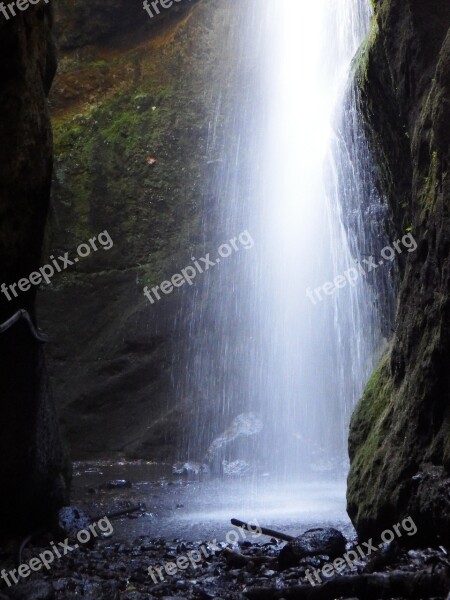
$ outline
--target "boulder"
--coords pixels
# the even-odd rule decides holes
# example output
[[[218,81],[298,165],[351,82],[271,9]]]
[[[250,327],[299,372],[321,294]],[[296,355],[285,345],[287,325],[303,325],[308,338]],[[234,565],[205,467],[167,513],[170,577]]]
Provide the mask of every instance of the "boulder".
[[[332,559],[342,556],[346,550],[346,539],[339,530],[332,528],[315,528],[307,531],[286,544],[281,551],[279,555],[279,565],[282,570],[297,566],[301,559],[318,555],[324,555]]]

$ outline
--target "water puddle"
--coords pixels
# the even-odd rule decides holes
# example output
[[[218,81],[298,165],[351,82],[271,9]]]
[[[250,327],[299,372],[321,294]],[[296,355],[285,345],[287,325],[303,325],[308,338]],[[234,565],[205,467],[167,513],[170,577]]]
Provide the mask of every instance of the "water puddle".
[[[261,525],[293,535],[297,535],[309,528],[327,525],[337,527],[349,538],[353,536],[353,531],[345,509],[345,480],[338,480],[325,482],[313,481],[280,484],[268,476],[222,479],[202,475],[192,479],[172,475],[172,465],[143,462],[100,462],[75,463],[73,487],[73,502],[98,515],[141,503],[145,505],[145,511],[115,520],[115,540],[126,542],[142,535],[169,540],[178,538],[188,541],[213,540],[224,541],[227,532],[231,530],[230,519],[237,518],[246,521],[256,521]]]

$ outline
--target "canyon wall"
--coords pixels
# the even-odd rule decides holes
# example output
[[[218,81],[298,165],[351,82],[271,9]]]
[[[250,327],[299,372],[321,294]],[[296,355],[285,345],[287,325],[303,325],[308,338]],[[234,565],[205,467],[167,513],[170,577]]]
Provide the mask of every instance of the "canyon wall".
[[[103,13],[100,3],[63,1],[56,19],[62,62],[51,99],[56,141],[53,210],[48,229],[51,236],[44,255],[74,251],[78,245],[107,229],[115,245],[109,250],[98,249],[42,289],[39,300],[40,313],[51,338],[48,348],[51,371],[67,434],[76,458],[111,454],[158,459],[171,457],[194,404],[212,405],[199,389],[197,398],[178,398],[174,404],[174,356],[180,358],[186,350],[186,336],[201,335],[188,327],[191,290],[180,290],[152,306],[143,295],[144,285],[156,286],[223,239],[211,224],[211,235],[204,240],[202,219],[213,223],[218,200],[210,194],[218,165],[207,158],[211,131],[218,148],[231,127],[224,117],[230,106],[239,106],[252,77],[242,66],[237,38],[233,38],[242,2],[209,0],[181,5],[155,21],[118,0]],[[449,44],[450,6],[441,0],[381,0],[374,2],[375,16],[369,36],[354,63],[353,88],[363,120],[363,133],[374,155],[376,183],[392,214],[388,235],[399,237],[410,231],[419,247],[399,262],[399,293],[397,311],[389,347],[353,415],[349,441],[351,465],[348,490],[348,511],[360,536],[367,538],[410,514],[416,519],[422,539],[450,535],[450,381],[448,373],[450,301],[449,263],[450,233],[448,202],[450,48]]]
[[[57,508],[67,501],[69,470],[59,433],[59,425],[48,380],[42,340],[35,328],[35,286],[27,291],[18,290],[17,283],[39,269],[49,203],[52,167],[52,136],[46,97],[49,91],[56,68],[55,49],[51,31],[52,17],[50,7],[32,7],[8,21],[0,16],[0,47],[2,58],[0,65],[0,140],[0,281],[3,285],[0,297],[0,323],[11,321],[0,335],[0,396],[2,404],[0,426],[0,532],[23,529],[27,533],[49,519]],[[32,318],[9,321],[20,310]]]
[[[237,23],[245,2],[209,0],[179,3],[163,13],[159,20],[150,19],[138,1],[139,11],[126,12],[129,2],[113,2],[103,14],[103,3],[89,1],[73,3],[67,0],[59,6],[56,18],[61,62],[51,97],[55,142],[55,171],[53,183],[53,212],[49,224],[50,241],[46,255],[74,254],[78,245],[107,229],[115,245],[109,250],[100,249],[55,277],[50,286],[43,286],[39,296],[40,314],[51,339],[48,348],[52,378],[60,405],[64,427],[75,458],[109,455],[170,460],[195,405],[213,406],[210,398],[177,396],[174,391],[176,361],[182,365],[188,337],[202,336],[189,323],[195,289],[185,286],[152,305],[143,293],[144,287],[158,285],[189,264],[192,256],[203,256],[234,233],[215,231],[214,212],[219,204],[212,183],[222,163],[210,154],[217,147],[217,155],[230,127],[224,115],[232,115],[251,82],[251,72],[241,72]],[[205,238],[202,225],[211,222],[210,234]]]
[[[449,178],[450,144],[450,3],[440,0],[379,0],[374,3],[375,17],[367,40],[355,62],[354,86],[364,124],[364,130],[376,163],[377,185],[389,204],[392,215],[391,231],[399,236],[411,231],[418,244],[417,250],[407,256],[400,269],[400,287],[395,325],[389,349],[373,375],[352,418],[349,442],[351,468],[348,483],[348,511],[360,536],[365,539],[382,531],[409,514],[416,520],[418,531],[413,543],[439,538],[448,542],[450,537],[450,326],[450,184]]]

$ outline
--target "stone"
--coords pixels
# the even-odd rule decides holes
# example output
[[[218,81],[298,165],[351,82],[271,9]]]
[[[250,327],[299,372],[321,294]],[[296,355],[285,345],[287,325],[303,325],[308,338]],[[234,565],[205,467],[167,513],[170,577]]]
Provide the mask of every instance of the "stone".
[[[89,530],[89,526],[91,525],[92,521],[88,515],[82,510],[76,507],[68,506],[60,509],[58,513],[57,529],[62,538],[67,538],[72,541],[76,539],[77,533],[81,530]],[[95,537],[91,536],[91,542],[95,541]]]
[[[227,476],[234,477],[241,477],[247,475],[251,472],[251,466],[246,460],[238,459],[234,461],[229,461],[223,460],[222,462],[223,474]]]
[[[17,585],[9,589],[8,593],[13,600],[53,600],[55,597],[53,586],[49,583],[41,580],[37,580]]]
[[[235,475],[244,474],[250,470],[250,466],[246,461],[239,457],[232,461],[225,460],[226,451],[239,440],[254,437],[260,434],[263,429],[263,424],[260,418],[256,414],[250,413],[242,413],[233,419],[230,426],[210,444],[204,460],[210,466],[212,473],[222,473],[230,475]]]
[[[297,566],[300,560],[309,556],[324,555],[332,559],[343,555],[346,550],[346,539],[341,532],[333,528],[318,528],[307,531],[285,545],[280,552],[279,557],[279,565],[282,570]]]
[[[173,465],[172,471],[174,475],[193,476],[197,476],[203,473],[207,472],[207,466],[199,463],[189,462],[178,462]]]
[[[107,488],[111,490],[116,489],[131,489],[132,487],[132,482],[131,482],[127,480],[112,480],[108,482],[107,487]]]

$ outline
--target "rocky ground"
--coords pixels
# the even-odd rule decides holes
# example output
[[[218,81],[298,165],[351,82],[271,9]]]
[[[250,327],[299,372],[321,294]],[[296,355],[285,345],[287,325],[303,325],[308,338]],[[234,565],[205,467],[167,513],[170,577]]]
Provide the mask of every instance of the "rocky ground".
[[[74,523],[62,515],[52,532],[36,532],[33,537],[0,542],[0,565],[7,573],[58,545],[62,557],[52,561],[48,570],[43,568],[10,588],[1,580],[0,600],[74,600],[79,597],[88,600],[137,600],[189,598],[194,599],[316,599],[369,599],[446,598],[450,585],[450,563],[444,546],[419,550],[402,548],[395,542],[375,546],[370,555],[343,566],[340,574],[328,579],[320,572],[324,566],[357,546],[351,530],[339,525],[345,536],[325,522],[323,530],[301,535],[294,544],[268,535],[255,536],[224,523],[215,540],[204,527],[204,536],[189,542],[187,532],[175,516],[184,498],[183,491],[190,483],[184,478],[163,476],[151,482],[138,483],[143,465],[138,465],[126,472],[135,474],[135,481],[108,479],[108,463],[103,466],[75,465],[73,500],[80,515]],[[75,545],[77,532],[91,523],[104,524],[94,542]],[[137,507],[136,511],[110,519],[111,528],[103,519],[104,515]],[[173,524],[169,529],[165,514],[172,514]],[[314,577],[314,570],[323,581],[323,586]],[[83,513],[88,520],[83,524]]]
[[[304,581],[306,569],[320,568],[330,559],[320,554],[303,560],[298,567],[280,571],[277,559],[281,546],[277,541],[269,538],[259,543],[243,542],[231,547],[223,542],[213,548],[209,542],[203,542],[211,555],[194,568],[190,563],[186,569],[155,583],[148,573],[149,566],[160,566],[199,548],[202,543],[190,543],[177,539],[168,541],[143,536],[129,543],[116,543],[113,538],[99,541],[93,549],[81,548],[53,564],[51,570],[33,575],[31,580],[2,591],[1,599],[10,598],[21,600],[73,600],[80,597],[90,600],[149,600],[155,598],[170,600],[177,598],[208,599],[278,598],[355,598],[353,591],[366,590],[358,598],[445,598],[444,592],[449,570],[446,549],[415,551],[404,551],[389,545],[372,560],[366,563],[362,561],[356,565],[359,576],[347,568],[341,575],[324,586],[313,586]],[[49,547],[51,538],[41,538],[27,547],[22,556],[22,561],[28,561]],[[399,589],[409,590],[407,596],[390,595],[388,581],[391,576],[392,593]],[[12,557],[7,558],[2,550],[2,565],[9,571],[13,566]],[[339,581],[347,587],[347,594],[337,596]]]

